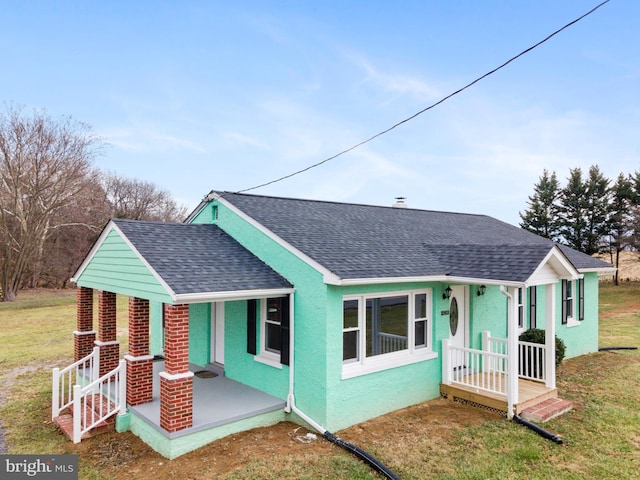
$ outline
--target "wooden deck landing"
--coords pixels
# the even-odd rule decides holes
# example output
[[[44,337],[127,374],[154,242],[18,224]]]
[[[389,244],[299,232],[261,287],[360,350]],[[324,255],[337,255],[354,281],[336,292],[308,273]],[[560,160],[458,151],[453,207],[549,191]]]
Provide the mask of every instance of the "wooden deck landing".
[[[440,383],[440,393],[450,399],[458,399],[479,404],[506,413],[508,404],[506,394],[501,395],[476,389],[472,387],[458,384],[447,385]],[[551,398],[557,398],[557,389],[549,389],[542,383],[523,379],[519,379],[519,400],[515,407],[515,414],[519,414],[525,409]],[[506,379],[504,379],[502,384],[506,386]]]

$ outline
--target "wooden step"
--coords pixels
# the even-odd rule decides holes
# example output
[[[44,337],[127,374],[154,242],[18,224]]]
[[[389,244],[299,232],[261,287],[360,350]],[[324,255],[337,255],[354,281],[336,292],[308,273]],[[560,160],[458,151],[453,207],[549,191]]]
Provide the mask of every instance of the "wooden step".
[[[573,409],[573,405],[572,402],[558,398],[551,398],[530,407],[529,407],[522,411],[520,415],[523,419],[536,423],[543,423],[548,421]]]
[[[99,418],[101,413],[106,414],[110,403],[112,409],[114,404],[104,397],[101,406],[99,395],[91,395],[86,398],[85,410],[86,408],[86,418],[90,421],[92,417],[92,412],[95,412],[95,418]],[[115,414],[107,419],[99,423],[89,431],[82,435],[81,440],[93,437],[100,434],[115,431]],[[59,428],[67,437],[73,441],[73,417],[72,413],[64,413],[54,419],[54,421]],[[66,410],[71,411],[72,409]]]

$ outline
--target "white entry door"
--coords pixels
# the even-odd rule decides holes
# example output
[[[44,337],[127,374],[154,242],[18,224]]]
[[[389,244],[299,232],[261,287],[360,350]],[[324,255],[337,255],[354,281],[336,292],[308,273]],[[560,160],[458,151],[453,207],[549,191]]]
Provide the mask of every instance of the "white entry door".
[[[449,300],[449,342],[452,347],[464,348],[468,346],[467,294],[468,290],[466,286],[451,286],[452,291]],[[452,361],[452,365],[454,372],[454,376],[462,374],[465,369],[467,362],[466,355],[461,352],[456,352],[453,356]]]
[[[210,362],[223,366],[224,364],[224,302],[216,302],[211,304],[211,337],[210,346],[211,350],[210,355]]]

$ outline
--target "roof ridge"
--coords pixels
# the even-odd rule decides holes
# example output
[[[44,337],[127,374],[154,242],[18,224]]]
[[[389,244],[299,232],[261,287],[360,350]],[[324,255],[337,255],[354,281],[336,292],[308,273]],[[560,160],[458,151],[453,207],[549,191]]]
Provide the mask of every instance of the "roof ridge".
[[[388,205],[377,205],[361,203],[346,202],[342,202],[334,200],[308,199],[293,197],[288,197],[258,194],[251,194],[228,191],[212,191],[212,193],[218,194],[220,199],[228,195],[242,196],[256,198],[263,198],[279,200],[303,202],[304,203],[322,203],[335,205],[352,206],[356,206],[370,208],[377,208],[398,211],[398,212],[409,211],[443,214],[473,216],[477,217],[494,218],[484,214],[448,211],[418,208],[411,207],[399,208]]]

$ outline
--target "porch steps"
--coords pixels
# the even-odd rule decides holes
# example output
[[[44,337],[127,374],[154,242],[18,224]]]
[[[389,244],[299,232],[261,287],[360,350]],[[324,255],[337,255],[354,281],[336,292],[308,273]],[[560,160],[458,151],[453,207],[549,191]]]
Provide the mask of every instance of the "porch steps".
[[[523,410],[520,415],[523,419],[536,423],[543,423],[548,421],[573,409],[573,403],[569,401],[558,398],[550,398]]]
[[[100,395],[90,395],[86,397],[86,402],[84,406],[86,415],[82,415],[89,420],[93,418],[98,418],[108,411],[108,405],[111,404],[112,409],[114,404],[103,395],[102,404],[100,401]],[[73,417],[71,409],[66,409],[64,413],[54,419],[54,421],[58,427],[69,439],[73,441]],[[93,437],[101,434],[115,431],[115,414],[100,423],[90,430],[82,435],[81,440]]]

